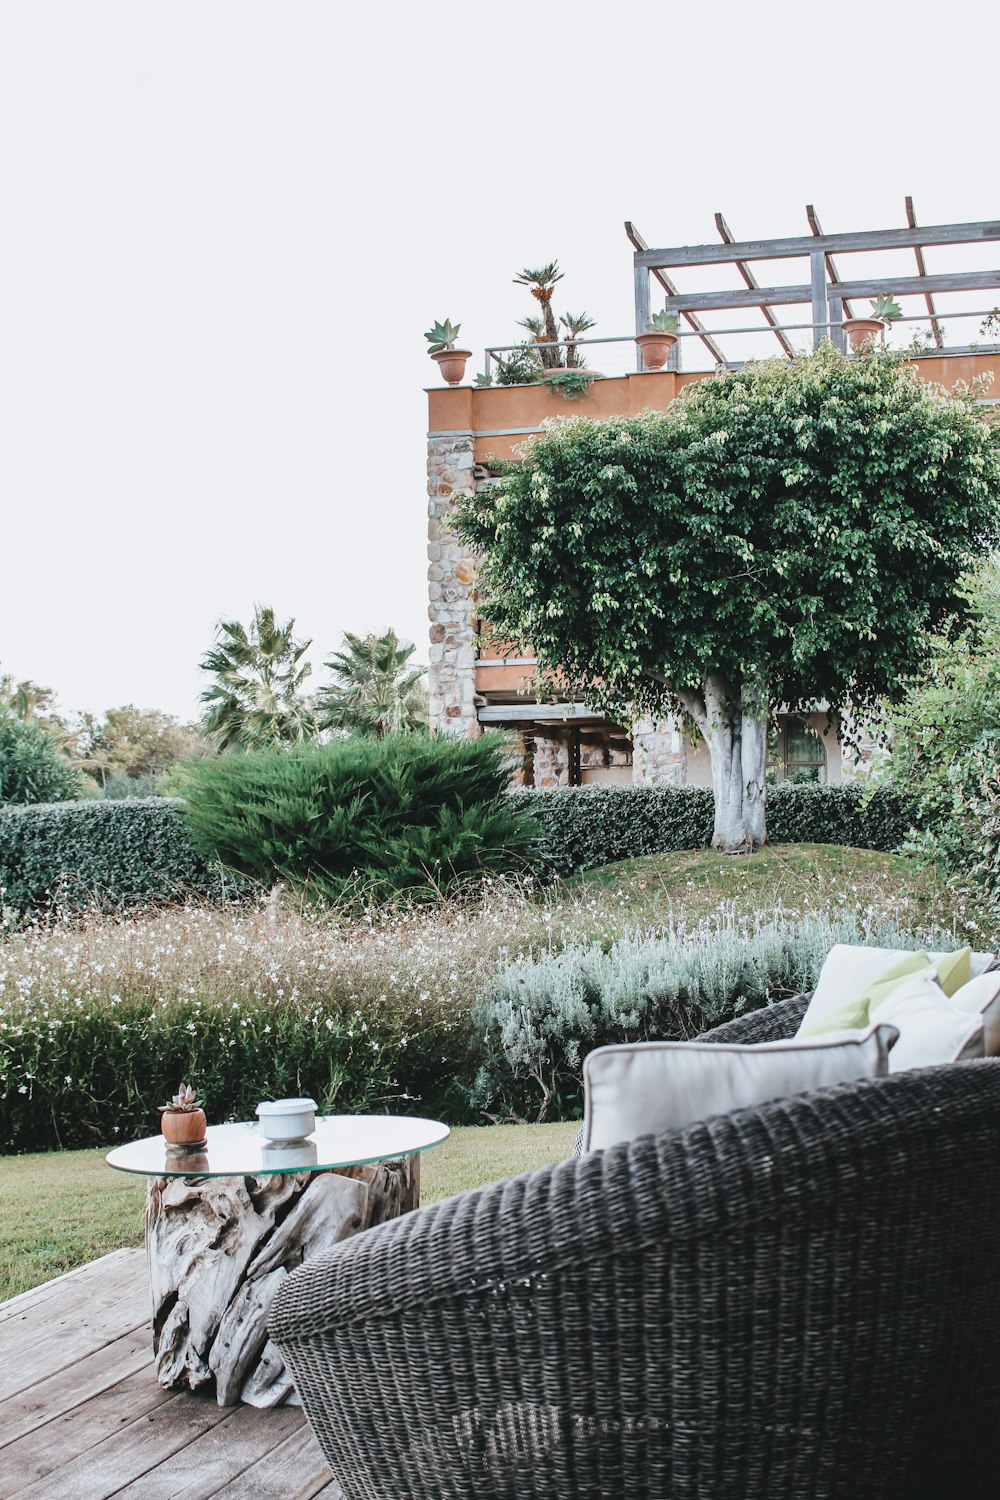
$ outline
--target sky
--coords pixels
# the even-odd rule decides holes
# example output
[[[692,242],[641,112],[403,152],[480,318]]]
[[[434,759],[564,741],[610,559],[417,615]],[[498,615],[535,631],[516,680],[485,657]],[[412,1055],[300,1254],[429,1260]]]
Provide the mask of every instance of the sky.
[[[995,191],[996,9],[983,4],[841,3],[678,4],[545,0],[531,9],[445,0],[348,6],[323,0],[0,0],[0,670],[53,687],[67,713],[130,703],[193,719],[204,682],[197,666],[221,618],[249,619],[256,601],[271,605],[310,640],[315,684],[344,633],[396,628],[426,661],[426,386],[440,383],[422,335],[435,319],[459,321],[478,370],[484,345],[514,342],[530,301],[512,279],[520,267],[558,258],[565,272],[560,305],[596,317],[595,337],[633,331],[630,219],[654,246],[714,241],[717,209],[741,238],[808,233],[804,204],[815,203],[826,231],[901,226],[907,192],[924,224],[1000,217]]]

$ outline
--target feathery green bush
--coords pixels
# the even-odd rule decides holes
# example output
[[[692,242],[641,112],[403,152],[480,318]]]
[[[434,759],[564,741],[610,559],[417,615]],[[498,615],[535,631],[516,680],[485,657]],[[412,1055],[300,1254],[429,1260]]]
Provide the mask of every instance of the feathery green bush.
[[[475,740],[421,737],[403,734],[372,741],[360,738],[191,762],[185,773],[183,815],[193,841],[203,856],[261,882],[284,881],[310,898],[333,904],[380,901],[400,895],[431,897],[451,891],[469,877],[525,867],[538,841],[537,826],[507,792],[510,752],[506,738],[489,734]]]

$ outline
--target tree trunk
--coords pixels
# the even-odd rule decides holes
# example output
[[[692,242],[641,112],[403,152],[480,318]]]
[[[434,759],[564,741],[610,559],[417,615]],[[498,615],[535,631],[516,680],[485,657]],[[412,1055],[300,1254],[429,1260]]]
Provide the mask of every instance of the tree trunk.
[[[716,675],[707,676],[700,692],[684,689],[678,696],[694,719],[710,751],[715,801],[715,817],[712,846],[725,852],[740,852],[766,843],[766,788],[765,779],[768,715],[767,691],[763,684],[744,684],[742,690]]]

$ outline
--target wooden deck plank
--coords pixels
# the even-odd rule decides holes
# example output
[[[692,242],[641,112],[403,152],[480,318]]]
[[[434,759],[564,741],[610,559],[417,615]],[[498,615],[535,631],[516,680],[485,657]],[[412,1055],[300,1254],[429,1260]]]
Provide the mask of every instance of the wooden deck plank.
[[[149,1380],[154,1379],[149,1329],[140,1328],[129,1333],[42,1381],[0,1403],[0,1458],[6,1445],[73,1410],[118,1382],[141,1370],[147,1371]]]
[[[342,1492],[335,1482],[316,1441],[303,1419],[303,1426],[248,1471],[216,1491],[211,1500],[310,1500],[326,1491],[327,1500],[342,1500]]]
[[[235,1409],[219,1408],[211,1398],[202,1399],[186,1394],[168,1395],[165,1401],[131,1421],[123,1428],[29,1486],[15,1492],[19,1500],[108,1500],[133,1481],[154,1471],[207,1430],[228,1420]]]
[[[242,1484],[246,1494],[249,1481],[247,1471],[304,1425],[304,1415],[300,1408],[284,1407],[268,1410],[241,1407],[235,1409],[225,1422],[209,1430],[175,1454],[167,1464],[137,1479],[116,1493],[115,1500],[207,1500],[218,1493],[220,1487],[235,1482]]]
[[[0,1303],[0,1329],[9,1320],[53,1297],[61,1296],[69,1283],[107,1283],[113,1273],[127,1274],[135,1268],[145,1265],[145,1251],[134,1248],[123,1248],[111,1252],[93,1261],[57,1276]]]
[[[177,1399],[158,1387],[152,1376],[152,1367],[148,1352],[143,1367],[76,1407],[0,1449],[0,1496],[15,1496],[78,1459],[86,1462],[85,1455],[126,1426],[148,1416],[165,1403]],[[87,1494],[83,1480],[77,1479],[78,1494]]]
[[[18,1322],[4,1329],[0,1342],[0,1401],[27,1389],[32,1385],[53,1375],[96,1350],[137,1329],[150,1327],[150,1303],[148,1287],[126,1289],[123,1293],[114,1288],[104,1299],[91,1299],[88,1288],[75,1289],[71,1302],[45,1302],[28,1322]]]

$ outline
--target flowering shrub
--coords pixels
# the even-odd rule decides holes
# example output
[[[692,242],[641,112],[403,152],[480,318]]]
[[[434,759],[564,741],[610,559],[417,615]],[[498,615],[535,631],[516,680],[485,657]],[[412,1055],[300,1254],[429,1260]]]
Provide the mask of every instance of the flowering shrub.
[[[769,1001],[812,989],[827,951],[836,943],[863,943],[909,949],[921,946],[924,939],[887,921],[847,913],[792,921],[742,918],[731,912],[720,921],[704,921],[691,929],[682,924],[657,935],[630,934],[606,948],[593,944],[572,944],[560,952],[512,964],[496,981],[472,1013],[484,1058],[473,1091],[474,1102],[492,1114],[571,1119],[582,1113],[582,1061],[588,1051],[608,1043],[687,1039]],[[943,949],[958,945],[946,935],[939,940]]]

